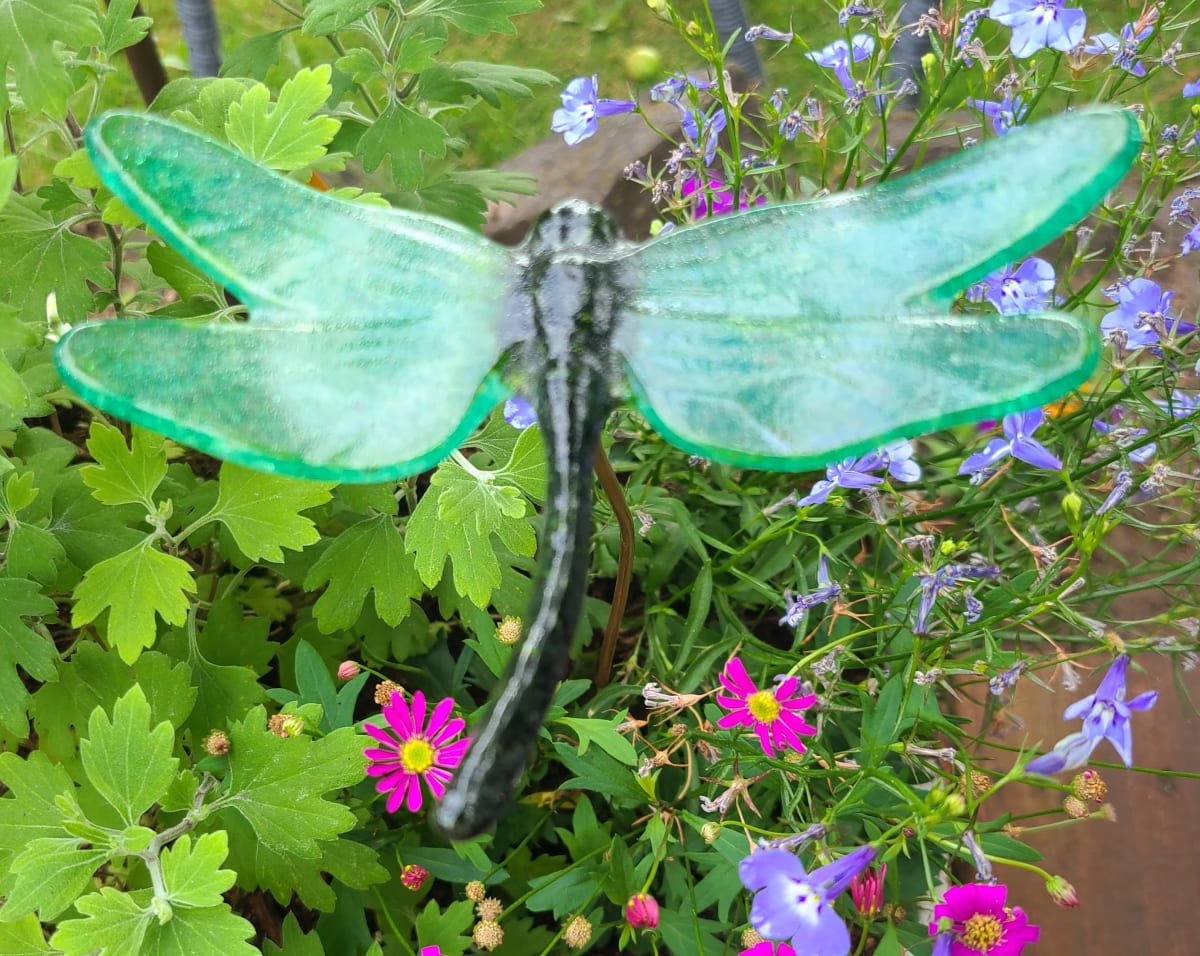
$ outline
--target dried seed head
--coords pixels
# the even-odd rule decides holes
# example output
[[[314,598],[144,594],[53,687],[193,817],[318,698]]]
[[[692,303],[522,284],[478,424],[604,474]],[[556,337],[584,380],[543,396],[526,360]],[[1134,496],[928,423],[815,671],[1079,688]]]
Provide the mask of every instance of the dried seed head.
[[[590,942],[592,931],[592,925],[583,915],[577,914],[570,919],[563,932],[563,939],[568,948],[575,949],[582,949]]]
[[[1063,799],[1062,807],[1065,813],[1070,817],[1074,819],[1080,819],[1088,816],[1090,812],[1084,802],[1077,797],[1069,795]]]
[[[509,615],[504,617],[497,627],[495,635],[497,641],[505,645],[512,646],[518,641],[522,633],[522,620],[518,617]]]
[[[747,928],[742,932],[741,939],[741,944],[743,948],[751,948],[762,942],[764,938],[753,928]]]
[[[228,754],[230,747],[230,742],[226,732],[215,729],[203,739],[202,746],[206,753],[213,756],[222,756]]]
[[[486,897],[477,903],[476,912],[480,920],[495,922],[503,911],[503,904],[497,898],[491,897]]]
[[[465,894],[468,900],[477,903],[481,902],[486,896],[486,887],[481,881],[475,880],[468,883],[465,888]]]
[[[374,695],[374,702],[380,706],[385,706],[390,704],[394,693],[402,693],[402,689],[400,685],[390,680],[385,680],[375,686]]]
[[[1093,800],[1097,803],[1102,803],[1107,791],[1107,786],[1096,770],[1086,769],[1071,781],[1072,794],[1082,800]]]
[[[503,943],[503,930],[499,923],[487,919],[476,924],[472,932],[472,938],[476,947],[485,951],[490,951],[495,949]]]

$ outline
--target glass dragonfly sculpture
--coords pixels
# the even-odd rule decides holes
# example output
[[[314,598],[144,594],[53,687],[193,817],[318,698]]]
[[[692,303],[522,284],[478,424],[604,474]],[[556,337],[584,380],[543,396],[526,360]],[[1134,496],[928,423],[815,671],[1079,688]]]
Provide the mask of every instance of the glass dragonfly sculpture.
[[[683,228],[643,244],[625,241],[605,211],[574,200],[545,213],[522,246],[511,251],[457,225],[424,215],[345,202],[279,176],[199,132],[157,116],[109,112],[89,125],[85,137],[101,179],[157,232],[249,307],[249,322],[99,321],[73,329],[60,341],[56,358],[62,375],[89,403],[208,452],[253,468],[306,478],[360,483],[394,479],[428,469],[466,440],[495,404],[515,392],[533,399],[545,440],[549,479],[532,604],[507,676],[435,818],[449,837],[471,836],[498,820],[516,789],[568,655],[586,584],[594,450],[609,412],[625,397],[673,444],[708,459],[764,469],[806,470],[877,447],[887,440],[1035,406],[1081,384],[1098,362],[1099,342],[1091,326],[1067,314],[967,315],[949,312],[957,293],[995,268],[1040,247],[1087,214],[1121,178],[1141,144],[1132,115],[1098,107],[1037,123],[876,189],[748,210]]]

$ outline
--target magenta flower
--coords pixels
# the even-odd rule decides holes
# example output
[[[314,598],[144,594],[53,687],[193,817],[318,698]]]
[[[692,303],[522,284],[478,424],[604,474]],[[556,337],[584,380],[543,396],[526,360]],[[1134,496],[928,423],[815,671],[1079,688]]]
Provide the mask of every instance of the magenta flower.
[[[797,956],[796,951],[786,942],[774,942],[770,940],[762,940],[753,946],[740,952],[738,956]]]
[[[389,793],[385,809],[390,813],[396,812],[405,802],[409,811],[414,813],[422,809],[423,797],[420,781],[424,780],[435,800],[440,800],[451,777],[451,771],[460,764],[470,744],[470,739],[453,740],[466,726],[461,718],[448,719],[454,707],[454,698],[445,698],[437,704],[426,723],[426,701],[422,692],[418,691],[412,697],[411,709],[402,692],[393,693],[391,702],[382,708],[382,714],[389,726],[383,729],[367,722],[363,728],[384,746],[380,748],[367,748],[364,752],[369,762],[366,771],[369,776],[380,777],[375,787],[378,793]]]
[[[799,712],[811,707],[816,701],[816,694],[796,694],[799,683],[797,677],[788,677],[771,689],[759,690],[749,677],[740,659],[735,657],[729,660],[719,679],[732,696],[717,695],[718,703],[732,712],[719,719],[718,726],[725,729],[736,726],[754,727],[766,756],[775,757],[775,749],[793,749],[802,755],[807,749],[800,740],[800,735],[816,735],[816,728],[806,723]]]
[[[931,935],[942,934],[935,952],[944,952],[951,956],[1018,956],[1026,944],[1038,942],[1039,927],[1028,924],[1027,917],[1020,907],[1009,908],[1004,905],[1007,891],[1006,886],[987,884],[966,884],[947,890],[944,902],[934,906],[935,923],[929,927]],[[947,937],[950,941],[947,949],[944,942]]]
[[[881,865],[878,870],[870,867],[856,875],[850,882],[851,897],[856,909],[864,916],[872,917],[881,910],[884,900],[884,883],[887,869],[886,865]]]
[[[722,179],[709,175],[706,182],[697,177],[690,177],[684,180],[679,193],[683,199],[691,198],[695,204],[693,219],[697,220],[702,219],[709,215],[718,216],[730,213],[734,210],[733,191]],[[744,190],[738,204],[738,209],[743,210],[750,207]],[[766,196],[758,196],[752,201],[755,206],[764,205],[767,201]]]

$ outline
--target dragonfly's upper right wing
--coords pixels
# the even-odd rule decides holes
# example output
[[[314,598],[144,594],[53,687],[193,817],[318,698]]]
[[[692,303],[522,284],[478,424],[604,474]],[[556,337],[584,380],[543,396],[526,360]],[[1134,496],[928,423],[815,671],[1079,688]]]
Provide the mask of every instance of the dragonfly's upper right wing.
[[[795,470],[816,467],[891,438],[1036,405],[1081,383],[1099,360],[1098,336],[1086,323],[1065,315],[945,315],[954,295],[1001,264],[1033,251],[1091,210],[1118,181],[1137,153],[1139,139],[1134,118],[1120,111],[1097,108],[1043,122],[881,187],[815,201],[754,209],[669,233],[629,254],[637,279],[616,344],[627,364],[634,401],[673,444],[730,463]]]

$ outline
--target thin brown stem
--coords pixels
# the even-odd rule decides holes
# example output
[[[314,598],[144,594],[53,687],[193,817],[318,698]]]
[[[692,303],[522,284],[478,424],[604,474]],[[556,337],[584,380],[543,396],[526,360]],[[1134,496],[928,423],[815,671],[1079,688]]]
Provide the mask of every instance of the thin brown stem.
[[[609,681],[616,648],[616,643],[627,602],[631,577],[634,546],[635,541],[633,519],[624,497],[623,490],[602,447],[598,444],[594,468],[602,488],[616,518],[619,529],[619,544],[618,567],[610,613],[605,630],[595,677],[595,685],[597,689],[605,687]]]

